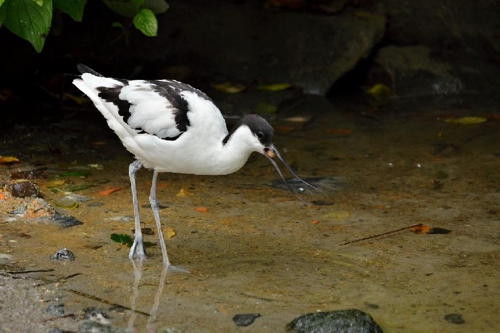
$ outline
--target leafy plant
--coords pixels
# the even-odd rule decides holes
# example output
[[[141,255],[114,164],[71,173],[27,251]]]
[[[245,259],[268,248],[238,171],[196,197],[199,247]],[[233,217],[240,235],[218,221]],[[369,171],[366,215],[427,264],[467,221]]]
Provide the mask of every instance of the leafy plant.
[[[41,52],[51,27],[53,12],[55,10],[59,10],[67,14],[74,20],[80,22],[82,21],[86,0],[0,0],[0,29],[3,25],[13,33],[31,43],[37,52]],[[156,14],[164,13],[169,7],[165,0],[102,0],[111,10],[123,16],[133,18],[133,25],[146,36],[151,37],[157,36],[158,25]],[[113,26],[117,26],[115,21]]]

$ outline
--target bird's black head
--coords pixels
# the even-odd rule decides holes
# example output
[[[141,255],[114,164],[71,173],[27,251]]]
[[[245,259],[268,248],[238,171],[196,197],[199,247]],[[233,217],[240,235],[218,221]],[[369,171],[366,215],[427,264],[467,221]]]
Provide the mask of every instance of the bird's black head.
[[[245,116],[233,127],[228,135],[223,139],[223,144],[226,144],[232,136],[240,127],[244,126],[249,128],[251,133],[255,136],[263,147],[271,147],[273,143],[274,133],[274,129],[265,119],[258,115],[254,114],[250,114]]]
[[[226,144],[234,133],[241,127],[249,128],[250,132],[249,134],[248,130],[241,132],[248,139],[249,137],[253,149],[263,155],[269,160],[291,192],[292,192],[301,200],[305,202],[294,190],[287,181],[274,159],[275,157],[282,162],[289,171],[294,175],[296,180],[300,181],[307,186],[314,188],[316,187],[313,186],[301,179],[284,159],[276,148],[273,143],[274,133],[274,129],[265,119],[258,115],[252,114],[245,116],[236,124],[228,135],[223,139],[223,144]],[[257,140],[253,139],[252,134]]]
[[[254,114],[250,114],[242,118],[239,125],[244,125],[248,126],[251,131],[257,138],[265,147],[269,147],[273,144],[274,131],[273,127],[263,118],[261,116]]]

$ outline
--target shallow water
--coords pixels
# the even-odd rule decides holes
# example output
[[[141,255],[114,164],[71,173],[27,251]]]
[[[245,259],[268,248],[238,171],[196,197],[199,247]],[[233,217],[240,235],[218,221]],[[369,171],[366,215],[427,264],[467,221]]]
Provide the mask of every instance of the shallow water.
[[[2,150],[21,158],[24,163],[42,164],[47,167],[44,178],[37,180],[45,200],[53,205],[68,186],[93,185],[76,193],[93,199],[79,203],[73,210],[59,210],[82,221],[83,225],[63,228],[55,224],[7,215],[2,208],[0,254],[11,256],[0,261],[6,278],[22,278],[38,291],[44,308],[53,303],[64,303],[66,312],[77,316],[59,319],[47,313],[43,319],[26,313],[24,320],[40,323],[40,331],[47,332],[47,327],[74,330],[80,325],[83,309],[93,307],[105,310],[112,325],[133,331],[153,331],[168,328],[173,332],[232,332],[238,330],[231,318],[240,313],[261,313],[245,332],[282,332],[286,324],[303,313],[354,308],[367,312],[387,332],[492,332],[500,326],[499,252],[500,196],[500,121],[491,114],[499,114],[498,108],[457,108],[420,111],[408,105],[396,112],[357,112],[331,107],[320,110],[309,123],[289,123],[279,117],[272,121],[277,130],[275,143],[289,163],[304,177],[315,178],[322,192],[308,191],[299,194],[314,205],[306,206],[285,189],[271,186],[279,177],[265,158],[254,155],[242,170],[226,177],[208,177],[160,174],[157,196],[163,207],[160,211],[164,232],[173,227],[176,235],[166,241],[171,263],[191,271],[187,273],[162,272],[162,259],[158,244],[147,249],[148,260],[141,265],[127,260],[128,248],[110,240],[111,233],[133,234],[133,215],[127,165],[133,160],[103,122],[64,124],[46,134],[38,129],[25,139],[23,151],[13,149],[12,141],[3,141]],[[146,227],[154,229],[153,214],[147,206],[152,173],[141,169],[137,176],[142,220]],[[470,115],[491,117],[484,124],[458,125],[436,120],[449,114],[459,117]],[[417,234],[409,229],[415,223],[451,230],[449,234]],[[75,254],[76,261],[58,263],[49,258],[64,246]],[[83,177],[55,177],[69,170],[84,170],[90,174]],[[61,192],[53,193],[47,186],[55,179],[65,179]],[[445,315],[461,314],[465,322],[458,324],[446,320]],[[61,154],[46,153],[46,140],[61,149]],[[100,191],[116,187],[123,188],[106,196],[99,195]],[[146,235],[144,240],[157,243],[156,235]],[[7,167],[1,167],[4,181],[9,178]],[[88,164],[101,164],[102,170],[95,169]],[[11,274],[20,271],[43,271],[23,274]],[[206,207],[209,212],[197,211],[197,207]],[[376,236],[407,227],[399,232]],[[300,107],[307,111],[307,101]]]

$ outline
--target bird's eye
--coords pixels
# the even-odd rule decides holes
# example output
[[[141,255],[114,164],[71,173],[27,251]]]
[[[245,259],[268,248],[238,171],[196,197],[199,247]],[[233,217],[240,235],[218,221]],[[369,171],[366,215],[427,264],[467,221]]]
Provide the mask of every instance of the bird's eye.
[[[257,136],[259,139],[263,139],[264,137],[264,136],[263,132],[259,132],[257,135]]]

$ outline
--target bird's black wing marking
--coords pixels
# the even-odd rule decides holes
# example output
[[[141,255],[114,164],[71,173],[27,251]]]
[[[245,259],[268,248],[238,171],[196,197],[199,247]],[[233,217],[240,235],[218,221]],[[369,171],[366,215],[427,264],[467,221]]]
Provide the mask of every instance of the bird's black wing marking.
[[[209,97],[201,91],[181,82],[166,80],[134,81],[129,81],[121,79],[113,79],[119,82],[112,87],[97,87],[99,97],[105,101],[112,103],[117,106],[119,114],[130,127],[138,131],[139,134],[146,133],[160,137],[161,139],[173,141],[180,137],[187,130],[190,125],[188,114],[190,109],[188,103],[182,96],[182,92],[187,91],[193,92],[201,98],[211,101]],[[160,102],[155,110],[164,110],[166,118],[158,119],[147,116],[144,112],[148,113],[147,108],[141,107],[141,103],[151,102],[150,93],[154,93],[165,102]],[[172,119],[171,125],[166,121],[165,127],[158,128],[158,121],[162,121],[166,119]],[[139,127],[137,124],[137,119],[144,119],[144,122]],[[144,98],[138,97],[137,93],[144,92]],[[129,118],[134,114],[134,119]]]
[[[187,101],[180,95],[181,91],[188,89],[180,89],[174,85],[175,81],[159,80],[155,80],[153,81],[148,81],[152,84],[153,90],[166,99],[174,108],[176,127],[180,132],[185,132],[190,124],[188,117],[188,112],[189,110]],[[181,84],[184,86],[189,86],[185,84]]]
[[[131,104],[129,101],[120,99],[119,96],[121,91],[124,87],[128,85],[128,81],[121,79],[114,79],[121,82],[123,86],[118,85],[118,84],[114,87],[98,87],[96,88],[99,92],[98,96],[107,102],[110,102],[114,104],[118,107],[118,111],[119,115],[123,117],[124,122],[128,123],[127,122],[130,116],[130,110]]]

